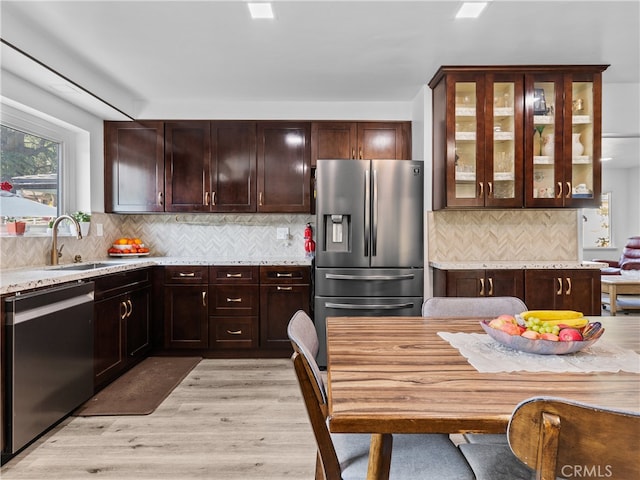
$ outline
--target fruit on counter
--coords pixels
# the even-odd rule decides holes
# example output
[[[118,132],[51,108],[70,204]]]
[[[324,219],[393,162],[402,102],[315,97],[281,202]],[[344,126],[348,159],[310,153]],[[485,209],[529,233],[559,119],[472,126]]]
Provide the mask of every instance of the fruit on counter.
[[[538,332],[531,330],[525,330],[521,335],[521,336],[532,340],[536,340],[540,338],[541,336]]]
[[[113,246],[108,249],[108,253],[113,254],[131,254],[148,253],[150,249],[144,245],[143,241],[139,238],[135,238],[121,237],[114,241]]]
[[[544,333],[539,335],[539,338],[543,340],[555,341],[559,341],[560,340],[559,336],[552,333]]]
[[[578,330],[574,328],[565,328],[560,331],[558,336],[560,341],[582,341],[583,339],[582,333]]]

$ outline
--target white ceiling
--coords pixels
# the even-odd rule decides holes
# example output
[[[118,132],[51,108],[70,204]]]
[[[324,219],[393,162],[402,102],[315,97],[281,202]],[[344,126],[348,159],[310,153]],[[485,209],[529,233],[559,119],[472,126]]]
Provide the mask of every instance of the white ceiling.
[[[602,76],[605,83],[640,83],[640,1],[492,1],[478,19],[454,20],[460,1],[274,1],[275,20],[251,20],[245,1],[91,1],[0,1],[1,38],[133,118],[171,118],[162,114],[173,106],[201,101],[238,102],[411,102],[441,65],[552,64],[611,64]],[[52,79],[29,70],[5,44],[2,49],[2,68],[50,90]],[[86,95],[67,95],[57,92],[72,102],[81,102]]]

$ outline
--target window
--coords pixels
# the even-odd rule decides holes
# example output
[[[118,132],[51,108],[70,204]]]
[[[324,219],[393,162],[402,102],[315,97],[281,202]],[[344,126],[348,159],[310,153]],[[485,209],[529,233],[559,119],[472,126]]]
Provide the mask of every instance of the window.
[[[611,230],[611,192],[602,194],[600,207],[596,209],[583,209],[582,213],[583,227],[583,244],[584,248],[608,248],[612,247]]]
[[[59,178],[61,154],[61,143],[32,133],[12,128],[6,125],[0,125],[0,180],[2,188],[0,194],[0,215],[6,218],[18,218],[33,217],[34,219],[57,216],[59,211]]]

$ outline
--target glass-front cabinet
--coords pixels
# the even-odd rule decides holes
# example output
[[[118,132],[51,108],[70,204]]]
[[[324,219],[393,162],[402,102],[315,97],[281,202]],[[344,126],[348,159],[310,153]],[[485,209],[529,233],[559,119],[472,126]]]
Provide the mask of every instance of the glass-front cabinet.
[[[527,165],[525,177],[525,206],[540,207],[582,207],[596,205],[601,189],[601,89],[600,72],[591,74],[587,73],[547,75],[543,74],[527,75],[525,81],[527,88],[525,127],[526,136]]]
[[[494,206],[499,207],[513,207],[522,206],[522,129],[517,127],[522,123],[522,102],[523,78],[517,76],[501,75],[460,75],[451,77],[448,82],[449,96],[455,100],[452,119],[446,123],[447,137],[452,138],[453,148],[448,148],[446,154],[447,206],[472,207]]]
[[[593,205],[600,196],[601,74],[607,66],[540,66],[506,67],[441,67],[429,84],[433,91],[433,209],[456,208],[582,207]]]

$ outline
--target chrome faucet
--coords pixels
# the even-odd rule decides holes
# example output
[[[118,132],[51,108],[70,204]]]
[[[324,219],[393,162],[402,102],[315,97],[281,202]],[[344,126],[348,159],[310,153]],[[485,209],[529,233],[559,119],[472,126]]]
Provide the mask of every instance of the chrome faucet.
[[[50,254],[51,261],[51,265],[58,265],[59,259],[62,255],[62,251],[63,245],[58,250],[57,245],[58,226],[60,222],[64,219],[70,220],[74,225],[76,229],[78,239],[82,239],[81,229],[79,224],[77,220],[71,216],[65,214],[61,215],[54,220],[52,227],[52,246]]]

